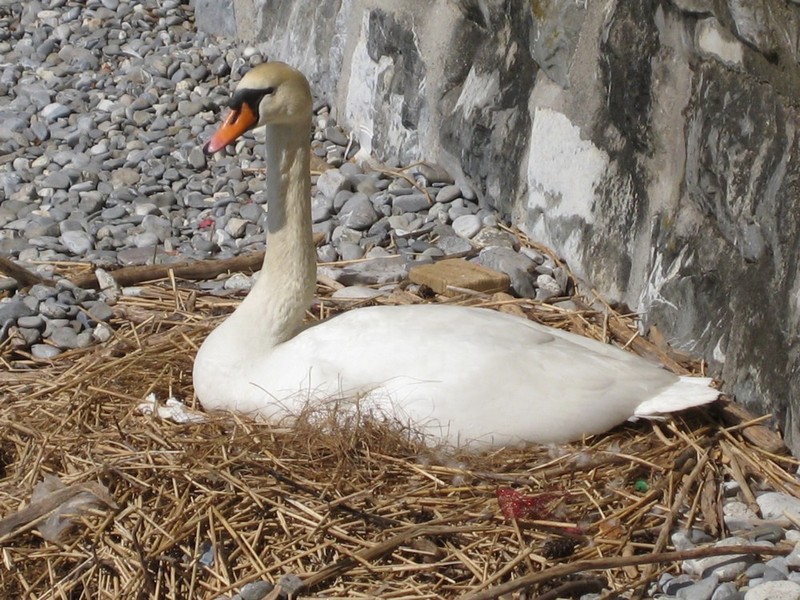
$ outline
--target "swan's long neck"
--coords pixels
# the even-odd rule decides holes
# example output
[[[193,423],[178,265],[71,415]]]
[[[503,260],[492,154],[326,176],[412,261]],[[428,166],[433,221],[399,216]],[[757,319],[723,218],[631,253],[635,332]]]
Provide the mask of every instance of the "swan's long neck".
[[[312,238],[310,198],[310,122],[307,127],[292,125],[269,125],[266,132],[267,196],[267,244],[262,270],[256,283],[248,295],[229,320],[235,322],[238,328],[246,328],[255,347],[247,350],[265,350],[292,337],[297,333],[314,293],[316,277],[316,253]]]

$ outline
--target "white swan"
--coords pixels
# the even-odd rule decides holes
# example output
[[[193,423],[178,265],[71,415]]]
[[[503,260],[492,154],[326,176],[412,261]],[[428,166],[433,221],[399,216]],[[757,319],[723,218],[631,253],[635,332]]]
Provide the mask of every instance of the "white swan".
[[[710,379],[679,377],[619,348],[487,309],[435,305],[385,306],[356,309],[303,330],[302,322],[315,288],[315,248],[312,242],[310,211],[310,141],[312,101],[308,82],[302,74],[287,65],[275,62],[259,65],[244,75],[229,103],[232,112],[206,145],[208,154],[220,150],[249,129],[266,125],[267,203],[268,244],[260,277],[234,313],[208,336],[196,355],[193,374],[195,394],[206,409],[234,410],[274,420],[298,414],[309,400],[356,397],[391,416],[412,422],[420,430],[449,443],[475,442],[496,445],[520,441],[563,442],[606,431],[631,417],[669,412],[714,401],[719,393],[709,387]]]

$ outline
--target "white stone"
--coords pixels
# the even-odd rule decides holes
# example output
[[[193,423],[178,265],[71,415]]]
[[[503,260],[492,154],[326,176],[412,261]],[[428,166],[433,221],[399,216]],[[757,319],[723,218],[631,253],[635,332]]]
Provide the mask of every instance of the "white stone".
[[[683,561],[682,570],[687,573],[699,577],[708,577],[713,573],[717,575],[721,581],[732,581],[747,569],[754,559],[751,555],[730,554],[732,555],[717,556]],[[713,547],[725,547],[752,544],[748,540],[738,537],[730,537],[717,542]]]
[[[250,222],[247,220],[235,217],[231,217],[228,221],[225,226],[225,231],[234,238],[238,238],[243,236],[245,232],[247,224]]]
[[[800,585],[794,582],[788,581],[768,581],[754,587],[747,591],[743,600],[800,600]]]
[[[235,273],[225,281],[223,287],[228,290],[248,290],[252,287],[253,283],[251,278],[241,273]]]
[[[481,220],[477,215],[463,215],[456,218],[453,222],[452,227],[456,234],[462,237],[469,239],[475,236],[480,230],[482,225]]]
[[[113,333],[111,329],[107,324],[103,323],[98,323],[92,332],[92,337],[96,340],[100,342],[104,342],[109,340]]]
[[[354,285],[342,288],[337,290],[332,294],[332,298],[338,299],[361,300],[371,299],[385,294],[379,290],[363,286]]]
[[[729,501],[724,504],[723,509],[723,518],[730,531],[735,531],[745,529],[750,529],[761,521],[758,517],[745,503],[738,501]]]
[[[93,243],[89,234],[83,231],[65,231],[60,237],[61,243],[73,254],[77,256],[82,256],[92,249]]]
[[[336,169],[330,169],[321,174],[318,179],[316,184],[317,190],[330,200],[340,191],[349,188],[349,180]]]
[[[788,525],[789,523],[787,516],[795,522],[800,522],[800,499],[794,497],[780,492],[767,492],[757,497],[756,501],[760,507],[763,519],[770,520],[778,520],[783,522]]]

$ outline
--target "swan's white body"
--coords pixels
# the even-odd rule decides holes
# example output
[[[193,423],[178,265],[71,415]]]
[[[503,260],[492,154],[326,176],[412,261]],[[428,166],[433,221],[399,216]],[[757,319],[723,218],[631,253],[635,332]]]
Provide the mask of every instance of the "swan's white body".
[[[258,124],[267,124],[268,244],[261,276],[238,309],[207,338],[197,354],[193,375],[196,394],[205,408],[232,410],[276,420],[300,414],[309,403],[358,398],[360,408],[376,410],[450,443],[506,444],[520,441],[562,442],[605,431],[631,417],[661,414],[711,402],[719,396],[708,379],[679,377],[620,349],[509,315],[483,309],[436,305],[360,308],[302,330],[302,320],[313,293],[315,281],[315,250],[311,238],[309,160],[310,97],[306,80],[299,73],[279,63],[268,63],[248,73],[237,90],[270,89],[257,108]],[[222,141],[211,141],[212,152]]]

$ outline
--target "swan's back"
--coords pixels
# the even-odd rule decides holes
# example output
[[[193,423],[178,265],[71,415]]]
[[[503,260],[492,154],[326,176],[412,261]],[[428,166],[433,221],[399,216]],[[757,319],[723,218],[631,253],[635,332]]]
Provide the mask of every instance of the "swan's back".
[[[517,441],[562,442],[607,430],[636,414],[667,412],[714,400],[718,393],[707,387],[708,380],[688,380],[676,376],[636,356],[606,344],[534,323],[525,319],[485,309],[434,305],[359,308],[311,327],[273,349],[269,355],[246,367],[251,377],[238,393],[236,410],[258,414],[273,419],[301,412],[307,401],[359,396],[363,403],[451,442],[477,441],[495,444]],[[643,412],[638,407],[649,400],[651,406]]]

